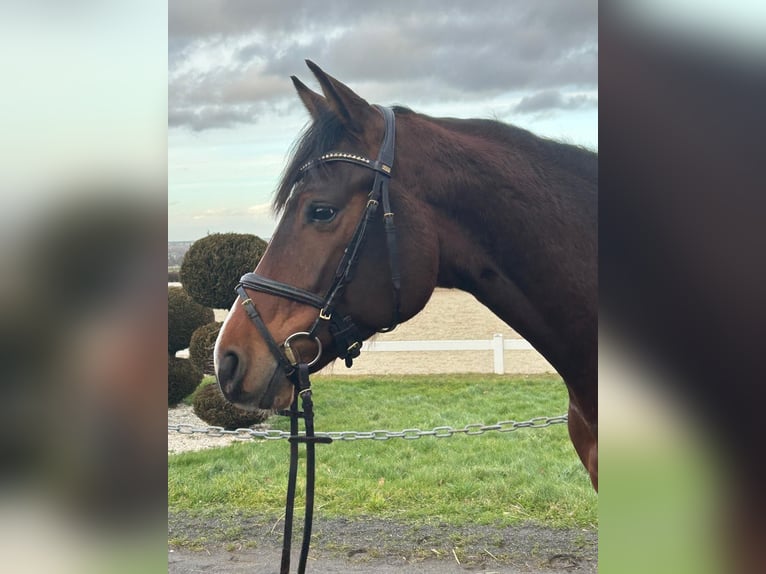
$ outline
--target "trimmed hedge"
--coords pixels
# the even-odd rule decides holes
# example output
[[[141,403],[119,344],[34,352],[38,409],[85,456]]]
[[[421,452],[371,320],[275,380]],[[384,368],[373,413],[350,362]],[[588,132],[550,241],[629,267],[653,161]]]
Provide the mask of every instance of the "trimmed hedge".
[[[193,393],[200,383],[203,377],[202,372],[194,366],[190,360],[168,356],[168,406],[175,406],[186,397]]]
[[[197,328],[193,333],[189,345],[189,358],[199,370],[208,375],[214,375],[213,352],[214,345],[223,322],[212,322]]]
[[[234,406],[225,399],[219,387],[214,381],[198,389],[193,400],[193,409],[195,414],[209,425],[222,427],[228,430],[235,430],[239,428],[246,428],[264,421],[270,416],[271,412],[262,410],[250,411],[245,411]]]
[[[195,301],[207,307],[218,309],[229,309],[236,297],[233,289],[242,275],[253,270],[257,265],[264,253],[267,243],[256,235],[246,234],[227,233],[223,234],[211,234],[193,243],[185,255],[180,270],[180,279],[183,287]]]
[[[193,333],[198,327],[214,321],[214,313],[212,309],[203,306],[196,302],[180,287],[168,287],[168,353],[173,356],[178,351],[188,347]]]

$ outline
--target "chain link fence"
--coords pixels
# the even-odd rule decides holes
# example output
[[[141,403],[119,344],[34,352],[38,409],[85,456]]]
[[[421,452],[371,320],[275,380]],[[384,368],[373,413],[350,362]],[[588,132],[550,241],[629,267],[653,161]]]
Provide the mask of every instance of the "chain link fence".
[[[487,432],[511,432],[526,428],[543,428],[553,425],[566,423],[568,419],[567,414],[553,417],[538,417],[525,421],[502,421],[491,425],[487,425],[479,423],[469,424],[461,428],[454,428],[450,426],[440,426],[427,430],[412,428],[399,431],[380,430],[366,431],[342,431],[316,432],[316,436],[329,437],[336,441],[373,440],[387,440],[395,438],[401,438],[407,440],[413,440],[425,437],[446,438],[462,434],[469,436],[481,435]],[[203,434],[214,437],[229,436],[239,439],[252,439],[275,440],[289,439],[292,435],[288,432],[280,430],[259,430],[247,428],[228,430],[218,426],[197,426],[190,424],[168,424],[168,432],[177,432],[183,434]]]

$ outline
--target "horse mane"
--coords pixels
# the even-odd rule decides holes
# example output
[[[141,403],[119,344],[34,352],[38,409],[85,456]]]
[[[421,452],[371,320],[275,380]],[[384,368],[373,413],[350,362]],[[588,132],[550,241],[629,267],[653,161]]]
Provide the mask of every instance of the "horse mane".
[[[422,116],[442,127],[454,132],[478,138],[485,141],[501,145],[501,147],[525,153],[530,159],[535,158],[543,165],[554,165],[587,181],[597,184],[598,178],[598,154],[587,148],[539,136],[527,130],[514,125],[491,119],[431,118],[427,116]],[[410,109],[402,108],[400,112],[414,114]]]
[[[510,149],[516,149],[539,159],[541,163],[556,166],[594,184],[598,179],[598,155],[589,149],[538,136],[527,130],[495,120],[479,119],[437,118],[420,114],[402,106],[394,106],[393,109],[397,116],[416,116],[455,133],[477,138]],[[336,115],[330,112],[324,112],[306,126],[291,148],[288,162],[281,176],[279,185],[273,203],[273,209],[277,212],[283,210],[296,184],[301,178],[300,168],[307,162],[329,151],[333,151],[346,134],[345,128]]]

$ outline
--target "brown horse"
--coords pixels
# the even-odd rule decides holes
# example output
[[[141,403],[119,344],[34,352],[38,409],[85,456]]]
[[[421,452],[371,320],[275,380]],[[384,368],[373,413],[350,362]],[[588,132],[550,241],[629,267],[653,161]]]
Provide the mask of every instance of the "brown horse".
[[[292,402],[294,390],[284,368],[285,340],[291,357],[318,357],[312,367],[315,371],[344,353],[334,343],[329,323],[316,317],[337,283],[338,270],[347,262],[350,243],[354,245],[353,270],[333,296],[334,313],[352,319],[359,341],[416,315],[426,304],[436,286],[467,290],[532,344],[562,376],[569,390],[569,433],[576,450],[597,489],[597,154],[580,148],[540,138],[527,131],[495,121],[433,118],[400,107],[391,111],[370,104],[309,61],[324,95],[317,94],[293,77],[297,92],[313,121],[295,147],[276,195],[275,208],[283,214],[264,256],[240,293],[245,305],[235,304],[220,331],[214,354],[218,380],[224,395],[242,408],[284,408]],[[390,177],[390,194],[383,217],[369,215],[372,191],[382,176]],[[394,146],[395,164],[371,161],[385,145]],[[395,242],[380,222],[396,214]],[[369,220],[363,241],[354,243],[364,220]]]

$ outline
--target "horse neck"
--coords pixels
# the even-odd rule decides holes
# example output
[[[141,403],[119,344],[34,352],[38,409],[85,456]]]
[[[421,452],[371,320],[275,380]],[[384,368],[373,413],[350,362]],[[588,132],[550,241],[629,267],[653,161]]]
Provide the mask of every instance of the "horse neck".
[[[430,162],[440,169],[420,171],[417,181],[412,182],[430,208],[440,243],[438,285],[468,291],[524,337],[544,355],[564,378],[574,380],[595,369],[596,323],[596,184],[584,174],[551,160],[548,153],[534,153],[535,145],[552,145],[522,131],[518,137],[536,138],[514,148],[512,138],[503,139],[480,137],[473,133],[458,133],[443,137]]]

